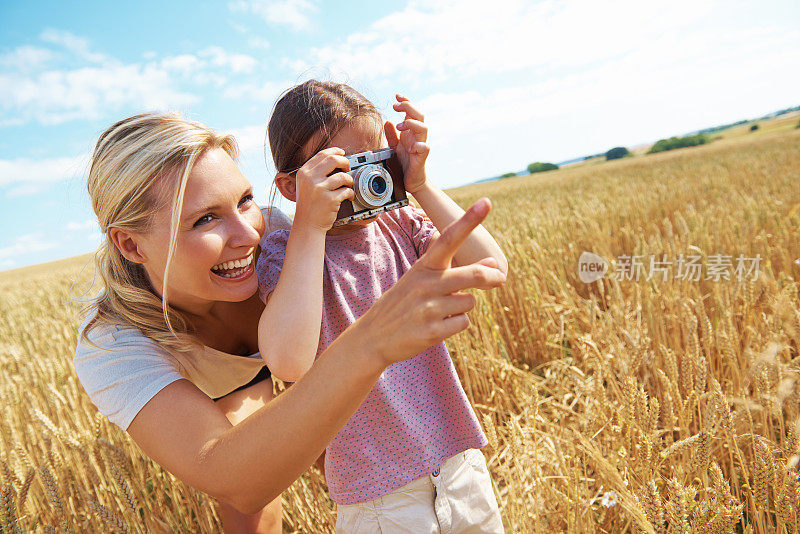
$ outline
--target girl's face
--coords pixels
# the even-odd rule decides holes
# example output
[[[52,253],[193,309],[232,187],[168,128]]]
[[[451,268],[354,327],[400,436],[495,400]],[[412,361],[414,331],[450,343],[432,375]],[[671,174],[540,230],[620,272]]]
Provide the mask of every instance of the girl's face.
[[[176,247],[170,266],[167,298],[171,305],[188,312],[202,313],[217,301],[238,302],[250,298],[257,290],[257,280],[254,273],[256,249],[265,230],[265,224],[260,209],[253,200],[252,187],[228,154],[222,148],[208,149],[196,162],[188,178],[180,220],[178,224]],[[163,276],[169,245],[171,208],[168,204],[156,213],[152,230],[138,240],[145,260],[143,264],[156,291],[162,294]]]
[[[379,118],[367,116],[356,118],[344,126],[330,141],[324,148],[337,147],[343,149],[346,155],[353,155],[361,152],[372,151],[388,147],[384,134],[382,124]],[[372,222],[377,217],[372,217],[332,228],[328,233],[333,234],[345,233],[365,226]],[[306,143],[303,149],[306,160],[313,156],[310,152],[318,145],[318,140],[315,136]]]

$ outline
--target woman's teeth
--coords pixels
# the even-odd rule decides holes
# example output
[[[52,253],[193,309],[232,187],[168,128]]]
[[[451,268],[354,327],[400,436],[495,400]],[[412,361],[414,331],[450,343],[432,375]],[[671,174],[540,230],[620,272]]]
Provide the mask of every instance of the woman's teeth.
[[[247,269],[248,268],[242,268],[242,269],[234,271],[230,273],[223,273],[219,272],[215,273],[222,277],[229,278],[234,278],[239,276],[244,273]]]
[[[245,258],[221,263],[211,268],[217,275],[228,278],[234,278],[244,273],[251,264],[253,259],[253,254]]]

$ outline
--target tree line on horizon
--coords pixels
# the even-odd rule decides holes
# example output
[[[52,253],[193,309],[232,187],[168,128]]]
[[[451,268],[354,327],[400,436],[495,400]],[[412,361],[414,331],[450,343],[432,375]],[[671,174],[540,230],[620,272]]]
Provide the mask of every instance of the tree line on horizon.
[[[646,153],[649,154],[711,143],[714,139],[707,135],[713,133],[752,122],[749,131],[753,132],[759,129],[758,121],[777,117],[793,111],[800,111],[800,106],[785,108],[756,119],[746,120],[746,119],[726,124],[702,129],[691,135],[679,136],[673,136],[656,141]],[[583,158],[584,161],[604,156],[607,161],[634,156],[625,146],[616,146],[603,153],[588,155]],[[559,165],[547,162],[535,162],[527,165],[527,173],[531,174],[559,169]],[[508,172],[501,175],[500,178],[506,178],[518,176],[518,172]],[[795,128],[800,129],[800,121]]]

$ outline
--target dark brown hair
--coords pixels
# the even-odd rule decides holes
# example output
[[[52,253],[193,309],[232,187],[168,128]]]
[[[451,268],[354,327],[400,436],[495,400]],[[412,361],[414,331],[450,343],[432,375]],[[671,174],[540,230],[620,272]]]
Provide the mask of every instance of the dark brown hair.
[[[310,152],[309,157],[325,147],[346,124],[358,117],[374,117],[379,122],[381,116],[376,107],[360,93],[346,84],[320,81],[312,79],[288,89],[277,101],[268,125],[268,137],[273,160],[277,172],[291,173],[298,169],[305,163],[306,157],[303,152],[303,148],[318,132],[320,138],[315,149]]]

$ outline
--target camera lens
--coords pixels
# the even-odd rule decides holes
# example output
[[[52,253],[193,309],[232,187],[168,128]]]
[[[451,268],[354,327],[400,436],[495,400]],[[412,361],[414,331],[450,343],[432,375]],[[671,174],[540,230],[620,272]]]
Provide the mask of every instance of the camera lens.
[[[386,169],[379,165],[365,165],[358,168],[353,172],[355,199],[360,209],[373,209],[382,206],[391,200],[393,192],[393,184],[391,176]]]
[[[385,179],[380,176],[373,176],[370,181],[369,186],[370,192],[374,194],[379,196],[383,194],[386,190],[387,185]]]

